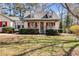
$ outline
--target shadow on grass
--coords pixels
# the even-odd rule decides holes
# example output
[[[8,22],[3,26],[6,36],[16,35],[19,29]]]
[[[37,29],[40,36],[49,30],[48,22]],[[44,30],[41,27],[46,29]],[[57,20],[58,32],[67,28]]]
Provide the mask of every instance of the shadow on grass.
[[[74,49],[78,46],[79,46],[79,44],[77,44],[73,46],[67,51],[66,52],[63,48],[63,51],[66,53],[62,56],[71,56],[72,53]]]
[[[41,49],[52,46],[57,45],[55,44],[52,45],[48,45],[40,47],[33,49],[32,49],[28,51],[27,52],[24,48],[25,51],[22,53],[20,53],[12,56],[23,56],[28,53]]]
[[[35,52],[34,51],[42,49],[48,47],[52,46],[53,47],[57,45],[60,45],[58,44],[49,44],[51,45],[47,45],[36,48],[32,49],[28,51],[27,52],[25,48],[23,51],[24,52],[14,55],[15,56],[23,56],[31,52]],[[77,44],[73,46],[67,51],[62,47],[61,47],[65,53],[63,56],[71,56],[72,53],[74,49],[78,46],[79,46],[79,44]],[[67,42],[63,42],[63,44],[76,42],[79,42],[79,41],[75,40],[69,40],[71,41],[63,40]]]
[[[55,40],[57,41],[55,42],[60,41],[62,42],[58,44],[52,44],[43,46],[36,48],[32,49],[31,48],[28,52],[27,49],[24,49],[22,52],[15,55],[13,56],[23,56],[31,52],[35,52],[34,51],[42,49],[48,47],[52,46],[53,47],[57,45],[70,43],[79,42],[79,40]],[[77,45],[73,45],[67,52],[63,47],[64,46],[61,47],[65,53],[63,56],[71,56],[72,53],[74,49],[78,46],[79,46],[79,44],[75,44]],[[36,43],[34,42],[26,42],[20,41],[18,42],[11,42],[9,43],[5,42],[1,42],[0,45],[4,45],[17,44],[23,44],[32,43]],[[40,43],[51,43],[49,42],[37,42]]]

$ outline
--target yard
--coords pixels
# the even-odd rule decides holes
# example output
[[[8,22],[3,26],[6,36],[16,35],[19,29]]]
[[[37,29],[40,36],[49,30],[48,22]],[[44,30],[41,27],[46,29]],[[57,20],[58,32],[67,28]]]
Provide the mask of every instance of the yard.
[[[58,36],[52,36],[38,35],[19,35],[13,34],[9,35],[5,34],[7,35],[2,35],[1,33],[0,38],[0,55],[3,56],[52,56],[53,55],[54,56],[59,55],[57,56],[68,55],[79,55],[79,42],[74,35],[66,35],[62,36],[64,35]]]

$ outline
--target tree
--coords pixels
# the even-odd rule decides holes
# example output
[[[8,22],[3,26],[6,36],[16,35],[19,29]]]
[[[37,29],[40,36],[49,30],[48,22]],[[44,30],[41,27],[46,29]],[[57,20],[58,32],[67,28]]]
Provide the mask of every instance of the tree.
[[[67,15],[65,21],[65,30],[67,34],[69,31],[69,29],[72,24],[72,20],[69,15],[69,12],[67,12]]]
[[[20,17],[22,17],[24,12],[25,12],[25,8],[24,4],[16,3],[15,5],[15,9],[18,13],[19,11]]]
[[[64,20],[66,17],[67,12],[66,9],[61,6],[61,4],[55,4],[57,9],[56,8],[57,11],[55,12],[57,12],[60,19],[60,29],[63,33],[65,30],[65,25]]]
[[[67,28],[69,28],[72,24],[72,20],[69,16],[69,12],[67,12],[66,21],[65,19],[66,27]]]
[[[68,10],[70,14],[71,13],[75,18],[79,19],[79,12],[77,12],[79,7],[79,4],[70,4],[72,3],[68,4],[70,3],[64,3],[66,4],[61,4],[64,8]]]

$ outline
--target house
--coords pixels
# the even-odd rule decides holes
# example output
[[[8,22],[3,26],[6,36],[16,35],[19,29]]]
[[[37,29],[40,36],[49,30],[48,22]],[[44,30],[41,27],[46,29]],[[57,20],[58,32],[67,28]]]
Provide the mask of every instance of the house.
[[[17,17],[4,15],[5,14],[0,14],[0,32],[2,32],[2,27],[11,27],[15,29],[16,30],[20,29],[21,28],[21,24],[23,27],[22,23],[23,24],[21,20]]]
[[[28,13],[28,16],[26,12],[27,17],[26,15],[25,18],[23,20],[24,24],[24,28],[29,29],[39,29],[39,33],[46,33],[46,30],[49,29],[59,30],[59,26],[60,22],[58,17],[56,13],[51,10],[49,11],[43,12],[39,11],[41,12],[33,12],[33,11],[30,13]]]
[[[9,27],[13,27],[14,26],[13,21],[13,20],[6,16],[2,14],[0,14],[0,32],[2,32],[2,27],[6,27],[4,26]]]
[[[29,29],[38,29],[39,31],[39,33],[46,33],[47,28],[48,29],[52,29],[57,30],[59,29],[59,26],[60,22],[58,17],[56,13],[51,10],[49,11],[42,12],[44,11],[36,12],[32,11],[30,12],[31,11],[26,11],[25,15],[23,19],[19,19],[19,17],[8,16],[1,14],[0,15],[0,28],[5,27],[5,26],[8,27],[12,27],[17,31],[22,28]],[[0,31],[1,33],[1,28]]]

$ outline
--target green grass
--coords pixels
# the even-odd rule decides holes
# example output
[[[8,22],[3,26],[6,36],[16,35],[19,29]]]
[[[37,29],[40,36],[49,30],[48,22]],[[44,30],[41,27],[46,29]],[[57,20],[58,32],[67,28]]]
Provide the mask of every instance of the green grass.
[[[66,53],[63,51],[63,48],[66,50],[67,51],[72,47],[77,44],[79,44],[79,42],[75,42],[75,38],[76,40],[75,36],[47,36],[41,35],[43,36],[31,35],[22,35],[24,36],[20,36],[12,37],[17,41],[11,41],[13,40],[9,41],[8,39],[8,42],[4,41],[1,42],[0,40],[0,55],[7,55],[5,56],[10,55],[16,55],[26,52],[30,51],[30,50],[38,48],[44,46],[48,45],[52,45],[55,44],[55,46],[50,46],[43,48],[35,50],[25,54],[23,55],[41,55],[39,56],[44,55],[63,55]],[[64,43],[64,42],[68,42],[69,43]],[[62,45],[63,47],[62,49]]]

